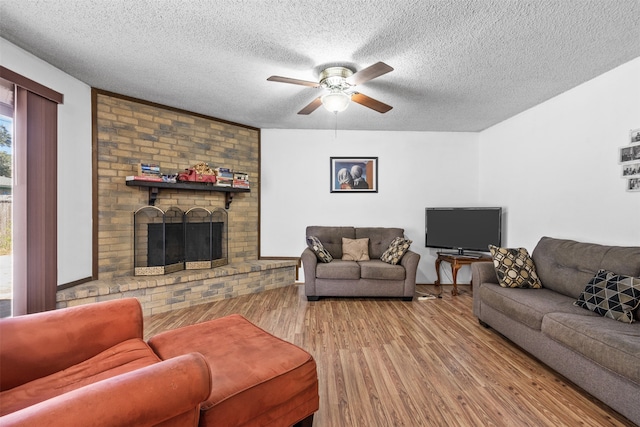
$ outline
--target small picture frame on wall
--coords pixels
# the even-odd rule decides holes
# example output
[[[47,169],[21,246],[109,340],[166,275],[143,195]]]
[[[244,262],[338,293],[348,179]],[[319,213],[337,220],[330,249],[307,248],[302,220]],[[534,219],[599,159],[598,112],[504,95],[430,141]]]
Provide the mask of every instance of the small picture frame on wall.
[[[631,162],[640,161],[640,142],[636,142],[626,146],[620,147],[619,152],[619,163],[624,163]]]
[[[630,132],[630,143],[632,144],[636,142],[640,142],[640,128],[636,129],[632,129]]]
[[[632,192],[640,192],[640,178],[631,178],[627,180],[627,191]]]
[[[624,163],[622,166],[622,177],[625,178],[639,177],[640,179],[640,161],[636,162]]]
[[[378,193],[378,157],[330,157],[330,187],[331,193],[352,193],[361,192]]]

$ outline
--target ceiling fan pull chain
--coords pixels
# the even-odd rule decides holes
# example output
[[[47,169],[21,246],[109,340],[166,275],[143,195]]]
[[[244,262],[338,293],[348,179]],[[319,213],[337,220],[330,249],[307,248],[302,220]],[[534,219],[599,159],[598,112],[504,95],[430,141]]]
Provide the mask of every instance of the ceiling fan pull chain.
[[[337,139],[338,120],[338,112],[336,111],[334,111],[335,119],[335,131],[334,138]]]

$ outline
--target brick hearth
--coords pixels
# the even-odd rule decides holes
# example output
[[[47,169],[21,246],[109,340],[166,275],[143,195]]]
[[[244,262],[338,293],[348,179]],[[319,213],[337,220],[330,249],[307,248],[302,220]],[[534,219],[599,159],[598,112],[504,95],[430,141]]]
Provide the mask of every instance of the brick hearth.
[[[236,263],[212,269],[182,271],[160,276],[124,276],[110,279],[94,281],[57,292],[57,308],[61,308],[127,297],[135,297],[141,302],[145,316],[247,294],[255,293],[295,283],[297,261],[263,261]]]

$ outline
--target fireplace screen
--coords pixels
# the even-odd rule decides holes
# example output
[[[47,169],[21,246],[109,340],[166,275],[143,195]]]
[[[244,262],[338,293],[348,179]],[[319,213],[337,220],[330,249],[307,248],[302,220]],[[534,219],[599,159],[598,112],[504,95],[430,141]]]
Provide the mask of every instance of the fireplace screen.
[[[185,269],[192,269],[211,268],[228,264],[227,253],[227,212],[223,209],[217,209],[212,212],[203,208],[192,208],[185,212],[175,207],[169,208],[166,212],[156,206],[146,206],[134,212],[134,275],[161,275]]]
[[[212,212],[206,209],[198,207],[194,207],[185,212],[185,269],[199,269],[216,267],[227,264],[226,225],[226,220],[227,212],[222,209],[217,209]]]

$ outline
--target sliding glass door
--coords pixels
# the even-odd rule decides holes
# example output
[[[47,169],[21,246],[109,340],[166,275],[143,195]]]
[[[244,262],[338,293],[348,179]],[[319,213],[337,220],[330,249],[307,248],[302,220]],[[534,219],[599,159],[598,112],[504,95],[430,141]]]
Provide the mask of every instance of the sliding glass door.
[[[2,87],[13,87],[13,116],[2,114],[13,121],[11,152],[12,157],[11,184],[11,248],[10,252],[11,278],[11,315],[15,316],[55,309],[57,281],[57,108],[63,101],[63,95],[10,70],[0,66],[0,79],[4,79]]]
[[[14,109],[15,89],[13,83],[0,78],[0,317],[11,317],[12,310],[13,288],[13,247],[12,243],[13,231],[13,182],[14,170],[13,159]]]

